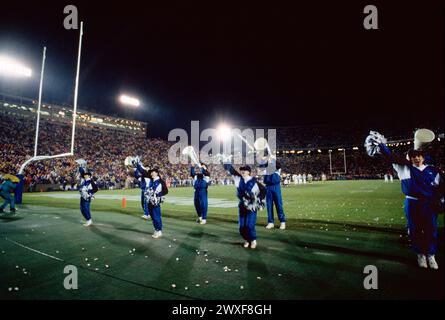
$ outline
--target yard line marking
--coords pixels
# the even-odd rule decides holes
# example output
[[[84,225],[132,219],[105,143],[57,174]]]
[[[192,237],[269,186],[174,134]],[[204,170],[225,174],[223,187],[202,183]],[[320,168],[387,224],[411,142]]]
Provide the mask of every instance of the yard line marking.
[[[325,252],[315,251],[317,252],[313,252],[313,254],[319,255],[332,256],[335,254]]]
[[[26,249],[39,254],[50,258],[55,260],[64,262],[65,261],[61,259],[50,255],[43,252],[37,250],[24,245],[13,240],[11,240],[6,237],[5,240],[15,244]]]
[[[99,194],[95,195],[95,199],[102,200],[121,200],[123,196],[128,201],[136,201],[140,203],[141,199],[139,195],[112,194]],[[181,206],[194,206],[193,197],[181,196],[170,196],[165,199],[166,204]],[[238,201],[236,201],[220,198],[215,198],[209,197],[208,200],[209,205],[219,208],[234,208],[238,207]],[[27,196],[30,197],[36,198],[40,197],[47,197],[59,199],[78,199],[80,195],[72,193],[45,193],[43,194],[32,194]]]

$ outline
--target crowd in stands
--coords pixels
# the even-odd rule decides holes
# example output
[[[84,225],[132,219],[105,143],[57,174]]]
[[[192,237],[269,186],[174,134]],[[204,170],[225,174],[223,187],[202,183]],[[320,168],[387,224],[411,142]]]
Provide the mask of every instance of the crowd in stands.
[[[356,125],[352,124],[348,127],[342,127],[342,129],[333,131],[331,126],[325,125],[309,126],[287,127],[280,127],[276,128],[277,140],[277,147],[280,149],[305,149],[328,148],[339,148],[347,146],[362,146],[364,137],[370,131]],[[409,132],[404,129],[393,126],[394,127],[387,128],[382,132],[386,137],[390,137],[394,140],[402,139],[413,136],[415,129]],[[427,127],[436,132],[443,132],[443,128],[435,127]]]
[[[131,178],[124,164],[124,159],[128,156],[139,156],[147,167],[155,167],[160,168],[163,176],[172,187],[181,186],[189,186],[192,182],[190,175],[190,165],[182,164],[171,164],[168,160],[168,151],[171,145],[168,141],[157,138],[146,139],[146,138],[112,130],[94,128],[85,125],[76,127],[74,157],[65,157],[32,162],[25,168],[25,177],[26,185],[32,188],[36,184],[58,184],[64,189],[74,188],[78,180],[76,158],[82,158],[86,160],[89,168],[94,173],[98,187],[110,189],[134,186],[135,181]],[[1,115],[0,120],[0,173],[18,173],[21,165],[34,154],[35,120],[27,118],[20,118]],[[71,138],[71,125],[57,122],[44,121],[40,123],[37,155],[55,155],[70,152]],[[210,165],[213,181],[217,183],[228,183],[228,178],[221,166]]]
[[[99,188],[106,189],[135,187],[135,182],[124,165],[124,159],[128,156],[138,155],[146,166],[160,168],[163,177],[171,187],[190,186],[192,182],[189,172],[191,165],[181,164],[171,164],[168,160],[168,151],[172,143],[159,138],[146,138],[109,129],[101,129],[80,125],[76,129],[74,156],[32,162],[25,168],[25,185],[28,190],[35,190],[35,186],[41,184],[51,184],[65,190],[74,189],[78,180],[76,158],[84,158],[93,172]],[[35,119],[8,115],[0,113],[0,173],[18,173],[21,165],[34,154]],[[334,150],[331,156],[331,163],[334,175],[331,175],[329,155],[326,149],[320,153],[316,152],[297,154],[279,154],[278,159],[284,174],[310,174],[314,180],[321,180],[322,175],[326,175],[329,179],[334,179],[344,172],[344,163],[343,152]],[[40,123],[37,155],[54,155],[70,152],[71,140],[71,125],[49,120]],[[348,179],[364,179],[381,178],[392,169],[381,159],[369,158],[361,147],[359,150],[347,149],[346,154],[346,173],[339,176]],[[286,129],[277,132],[278,147],[289,144],[317,147],[317,138],[325,144],[330,141],[326,137],[316,136]],[[221,165],[209,165],[213,184],[228,184],[231,180]],[[443,148],[438,147],[432,157],[439,163],[443,163]],[[331,140],[331,144],[337,144],[348,141],[346,135],[336,134],[335,141]],[[353,138],[362,141],[365,137]]]

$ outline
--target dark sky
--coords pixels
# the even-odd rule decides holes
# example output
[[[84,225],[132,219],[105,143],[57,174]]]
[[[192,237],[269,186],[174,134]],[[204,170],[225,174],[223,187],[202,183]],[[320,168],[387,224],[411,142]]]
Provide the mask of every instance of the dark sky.
[[[3,1],[0,7],[0,53],[13,55],[27,62],[34,71],[34,78],[27,80],[13,81],[0,78],[0,90],[36,98],[42,46],[47,45],[47,69],[45,74],[44,101],[72,104],[78,35],[76,31],[63,29],[63,7],[68,4],[76,4],[81,19],[85,22],[79,94],[79,105],[92,111],[124,116],[125,112],[116,99],[119,93],[126,92],[140,97],[144,107],[133,116],[148,123],[151,135],[165,135],[171,129],[177,127],[189,128],[191,120],[202,120],[201,127],[212,126],[222,120],[235,124],[267,127],[318,124],[330,124],[334,130],[350,126],[381,128],[392,126],[403,128],[437,125],[443,127],[444,105],[444,8],[439,1],[425,1],[409,4],[405,1],[311,1],[305,4],[299,1],[293,5],[283,2],[208,1],[203,3],[188,1],[173,2],[161,1],[93,1],[59,1],[35,1]],[[363,9],[366,4],[375,4],[379,10],[379,30],[368,31],[363,28]]]

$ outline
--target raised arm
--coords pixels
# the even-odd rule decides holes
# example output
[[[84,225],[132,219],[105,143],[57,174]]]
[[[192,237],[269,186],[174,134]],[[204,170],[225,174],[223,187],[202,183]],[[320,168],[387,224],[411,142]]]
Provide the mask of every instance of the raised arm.
[[[206,177],[210,177],[210,173],[206,168],[202,167],[201,170],[202,174]]]
[[[96,193],[98,190],[97,184],[95,183],[93,179],[91,179],[91,185],[92,189],[89,191],[93,194]]]
[[[234,168],[231,163],[227,163],[223,164],[224,168],[232,177],[234,181],[236,186],[238,186],[241,178],[241,174],[237,171]]]
[[[391,151],[386,144],[382,143],[379,144],[380,151],[382,155],[385,160],[392,164],[402,165],[408,165],[410,164],[408,160],[402,157],[398,157],[393,155]]]
[[[395,157],[387,146],[387,139],[381,134],[375,131],[370,131],[368,136],[366,137],[364,145],[369,156],[373,157],[377,157],[378,155],[382,155],[385,160],[393,165],[397,170],[396,166],[400,167],[401,166],[405,166],[410,164],[408,160],[404,158],[400,157]]]
[[[235,170],[232,164],[228,163],[227,164],[223,164],[225,170],[229,172],[230,175],[234,176],[241,177],[241,174],[239,172]]]
[[[149,177],[149,172],[148,168],[144,167],[142,163],[139,158],[136,158],[136,165],[135,169],[134,174],[136,178],[145,177]]]

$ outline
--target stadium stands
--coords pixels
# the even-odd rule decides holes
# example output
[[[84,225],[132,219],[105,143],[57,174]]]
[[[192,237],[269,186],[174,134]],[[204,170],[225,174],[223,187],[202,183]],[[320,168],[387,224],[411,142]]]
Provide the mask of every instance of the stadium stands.
[[[125,157],[131,155],[139,155],[148,166],[161,168],[164,177],[171,187],[190,185],[189,166],[181,164],[174,165],[169,163],[167,156],[171,143],[159,138],[149,138],[116,128],[102,127],[84,122],[76,130],[75,154],[85,159],[93,171],[100,188],[121,188],[134,186],[134,182],[128,174],[123,164]],[[310,174],[318,181],[323,173],[330,179],[369,179],[380,178],[391,169],[383,161],[370,158],[365,153],[362,146],[366,131],[356,134],[336,135],[334,140],[329,140],[327,134],[315,126],[320,134],[314,136],[314,131],[305,135],[301,128],[277,130],[279,152],[278,158],[285,174]],[[17,173],[21,164],[33,154],[35,127],[35,118],[15,112],[13,113],[4,111],[0,113],[0,173]],[[74,156],[31,163],[25,171],[26,190],[37,190],[36,185],[51,185],[56,189],[69,189],[75,187],[77,168]],[[47,117],[42,119],[40,130],[38,153],[49,155],[67,152],[70,144],[71,127],[68,121]],[[219,165],[210,165],[213,183],[223,184],[229,183],[230,179]],[[434,148],[433,159],[439,164],[444,162],[443,147]],[[412,134],[408,133],[404,142],[400,142],[396,149],[402,152],[408,149]],[[347,146],[344,153],[341,149],[333,149],[329,158],[329,146],[340,146]],[[344,154],[346,158],[346,175],[344,171]],[[324,143],[317,144],[317,138]],[[352,145],[359,145],[354,150]],[[330,160],[333,174],[331,176]],[[352,136],[352,140],[347,139]]]

